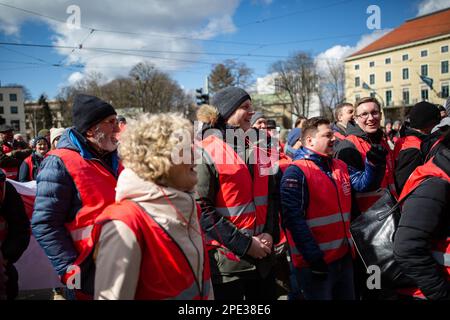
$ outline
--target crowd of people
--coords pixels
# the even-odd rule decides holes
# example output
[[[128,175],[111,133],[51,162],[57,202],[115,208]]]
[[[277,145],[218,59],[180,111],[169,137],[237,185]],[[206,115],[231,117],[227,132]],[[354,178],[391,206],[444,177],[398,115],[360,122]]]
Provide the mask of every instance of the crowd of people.
[[[13,266],[27,247],[31,231],[59,276],[64,299],[163,299],[274,300],[285,294],[293,300],[428,299],[435,300],[450,299],[450,145],[449,100],[446,109],[427,102],[420,102],[413,106],[404,123],[386,121],[382,128],[382,109],[377,99],[369,97],[335,106],[335,123],[323,117],[299,117],[291,130],[279,138],[275,121],[266,117],[261,111],[254,111],[250,94],[241,88],[229,87],[219,91],[212,97],[211,104],[199,107],[195,124],[179,114],[144,114],[127,122],[110,104],[97,97],[81,94],[76,96],[73,105],[73,127],[42,131],[29,145],[8,126],[0,126],[1,154],[0,197],[2,201],[0,219],[0,298],[14,299],[18,295],[17,276]],[[394,241],[394,256],[403,273],[415,284],[410,287],[383,287],[375,292],[367,287],[366,266],[357,253],[350,230],[351,222],[372,207],[386,191],[403,202],[401,217]],[[27,216],[19,194],[6,178],[23,182],[36,180],[37,188],[32,217]]]

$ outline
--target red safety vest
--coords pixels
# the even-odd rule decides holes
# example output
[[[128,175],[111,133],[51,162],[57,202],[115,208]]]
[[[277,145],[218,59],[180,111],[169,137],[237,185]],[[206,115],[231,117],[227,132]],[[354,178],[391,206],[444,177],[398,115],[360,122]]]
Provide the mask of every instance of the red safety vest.
[[[393,153],[385,139],[384,138],[381,140],[381,144],[388,152],[386,159],[386,168],[384,177],[378,190],[370,192],[356,193],[356,201],[358,205],[359,211],[364,212],[368,210],[384,193],[384,189],[388,189],[396,198],[397,196],[394,181],[394,160]],[[345,139],[353,143],[361,155],[363,162],[365,163],[367,152],[371,149],[371,144],[362,138],[358,137],[354,135],[349,135]]]
[[[425,164],[416,168],[406,183],[399,198],[400,201],[420,184],[428,177],[437,177],[450,183],[450,178],[442,169],[435,165],[432,160],[432,159]],[[450,234],[447,234],[446,238],[437,240],[432,246],[431,250],[433,258],[442,266],[447,277],[447,280],[450,281]],[[399,293],[405,295],[423,299],[427,299],[426,298],[419,288],[404,288],[398,290]]]
[[[176,242],[162,226],[158,224],[152,215],[134,202],[129,200],[124,200],[119,203],[108,206],[101,215],[97,218],[93,233],[94,241],[98,242],[103,224],[111,220],[118,220],[124,222],[133,232],[141,248],[141,261],[139,277],[135,295],[135,300],[160,300],[164,299],[179,300],[207,300],[211,289],[209,260],[205,246],[203,253],[203,271],[201,284],[197,277],[180,245]]]
[[[312,161],[304,159],[295,161],[292,163],[301,169],[305,176],[309,192],[309,204],[306,210],[306,221],[317,244],[324,254],[324,261],[328,264],[342,257],[349,252],[349,248],[352,248],[350,229],[351,193],[351,185],[347,165],[339,159],[332,159],[332,175],[334,182]],[[298,268],[306,267],[308,265],[294,243],[291,233],[287,229],[287,237],[294,266]]]
[[[345,140],[346,138],[346,136],[345,136],[339,132],[338,131],[334,131],[333,133],[336,139],[342,141],[340,140]]]
[[[403,137],[402,137],[398,139],[395,145],[394,152],[394,160],[397,161],[400,152],[404,150],[412,148],[415,149],[421,150],[421,144],[422,140],[418,137],[416,136],[411,135]]]
[[[201,143],[203,149],[214,165],[219,175],[219,189],[217,193],[215,201],[216,211],[232,223],[243,232],[250,236],[258,235],[262,232],[266,222],[267,214],[268,192],[268,176],[260,174],[261,169],[263,172],[267,165],[260,165],[257,159],[257,164],[253,164],[254,170],[253,180],[247,166],[247,165],[235,151],[226,142],[212,135],[204,139]],[[208,239],[208,245],[211,247],[219,247],[223,246],[219,241]],[[240,260],[233,254],[227,257],[233,260]]]
[[[29,181],[36,180],[34,179],[33,170],[34,168],[32,160],[32,155],[30,155],[23,161],[27,164],[29,171],[28,169],[29,175]]]
[[[93,242],[91,234],[95,219],[106,207],[115,202],[115,189],[117,182],[117,178],[110,172],[97,160],[85,160],[78,152],[68,149],[56,149],[47,154],[59,157],[63,162],[68,172],[72,178],[80,196],[82,204],[73,221],[65,224],[65,226],[71,235],[75,248],[79,254],[73,265],[79,265],[89,254],[93,247]],[[119,174],[123,167],[120,165],[118,172]]]

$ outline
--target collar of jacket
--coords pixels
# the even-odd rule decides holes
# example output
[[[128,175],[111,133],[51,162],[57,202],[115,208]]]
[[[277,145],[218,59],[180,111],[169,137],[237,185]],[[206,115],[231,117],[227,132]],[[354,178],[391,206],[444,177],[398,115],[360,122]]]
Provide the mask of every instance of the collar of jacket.
[[[450,176],[450,149],[446,148],[445,148],[438,152],[432,161],[440,168],[449,176]]]
[[[300,147],[296,152],[292,161],[305,159],[313,161],[315,164],[324,169],[324,171],[329,171],[330,166],[333,159],[329,156],[315,152],[305,147]]]
[[[402,127],[400,131],[400,137],[413,136],[420,138],[422,141],[427,135],[420,132],[414,129],[407,127]]]
[[[349,122],[348,126],[347,127],[347,135],[354,135],[372,143],[380,143],[384,135],[383,130],[379,129],[374,133],[369,135],[360,128],[359,125],[355,124],[353,125]]]

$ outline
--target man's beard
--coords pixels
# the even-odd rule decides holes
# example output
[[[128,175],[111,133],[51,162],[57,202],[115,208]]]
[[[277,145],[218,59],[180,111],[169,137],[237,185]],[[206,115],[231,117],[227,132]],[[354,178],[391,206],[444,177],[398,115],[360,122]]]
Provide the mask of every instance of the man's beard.
[[[97,147],[98,148],[105,152],[111,152],[116,150],[117,148],[117,143],[113,143],[110,139],[108,139],[105,133],[101,131],[99,127],[97,127],[94,132],[94,134],[93,139]]]

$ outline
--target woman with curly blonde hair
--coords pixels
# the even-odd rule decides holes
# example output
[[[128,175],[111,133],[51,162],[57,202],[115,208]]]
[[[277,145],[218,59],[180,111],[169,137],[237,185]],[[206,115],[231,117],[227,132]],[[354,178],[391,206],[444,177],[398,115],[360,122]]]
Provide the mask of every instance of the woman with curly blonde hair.
[[[125,168],[119,177],[116,190],[116,203],[107,207],[97,219],[93,233],[96,244],[95,258],[96,270],[94,299],[211,299],[212,295],[208,257],[205,250],[203,236],[198,219],[199,211],[192,194],[197,182],[197,178],[192,157],[193,128],[189,121],[177,114],[170,113],[157,115],[144,114],[136,121],[129,121],[127,128],[121,136],[119,151],[122,162]]]

